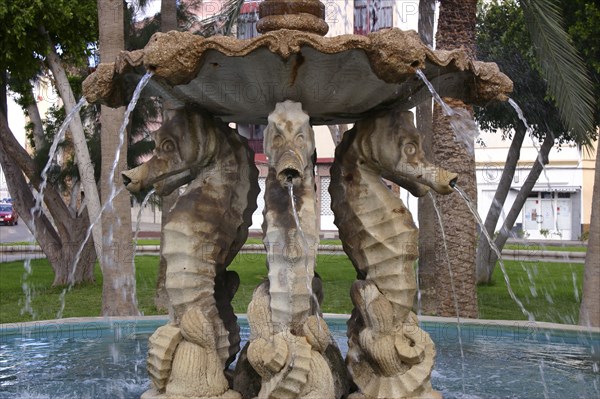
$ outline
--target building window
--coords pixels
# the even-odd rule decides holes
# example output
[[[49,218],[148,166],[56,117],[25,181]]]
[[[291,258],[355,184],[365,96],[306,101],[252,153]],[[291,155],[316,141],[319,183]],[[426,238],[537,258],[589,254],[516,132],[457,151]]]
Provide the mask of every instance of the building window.
[[[255,154],[261,154],[264,152],[263,147],[263,143],[264,133],[265,126],[261,125],[249,125],[239,124],[237,127],[239,134],[247,139],[249,147],[253,150]]]
[[[258,33],[256,29],[256,25],[259,19],[258,8],[259,1],[246,1],[242,6],[237,22],[237,39],[249,39],[258,36]]]
[[[356,34],[363,35],[383,29],[393,27],[393,2],[389,0],[354,0],[354,33]]]

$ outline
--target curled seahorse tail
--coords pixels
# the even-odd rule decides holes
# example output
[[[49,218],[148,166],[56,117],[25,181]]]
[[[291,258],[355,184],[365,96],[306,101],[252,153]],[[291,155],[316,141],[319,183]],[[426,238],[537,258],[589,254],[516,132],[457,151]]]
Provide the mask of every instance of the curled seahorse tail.
[[[156,389],[161,392],[166,388],[171,372],[174,353],[178,345],[182,341],[182,336],[179,328],[175,326],[168,324],[157,329],[149,339],[149,348],[147,358],[147,370],[150,376],[151,381]]]
[[[264,384],[265,392],[270,392],[268,398],[285,399],[297,397],[308,381],[310,371],[311,359],[311,347],[304,337],[297,337],[291,341],[288,341],[288,346],[290,346],[290,353],[288,356],[288,364],[285,366],[290,368],[288,371],[283,373],[280,378],[273,378]]]
[[[225,364],[230,355],[229,332],[219,314],[214,294],[216,273],[214,264],[208,261],[206,256],[199,255],[180,243],[189,243],[194,241],[194,237],[187,234],[180,229],[174,230],[167,224],[164,229],[165,244],[163,248],[163,256],[167,259],[168,265],[166,276],[166,288],[175,313],[176,320],[179,321],[189,306],[198,306],[202,308],[206,318],[212,323],[215,334],[215,343],[219,359]]]

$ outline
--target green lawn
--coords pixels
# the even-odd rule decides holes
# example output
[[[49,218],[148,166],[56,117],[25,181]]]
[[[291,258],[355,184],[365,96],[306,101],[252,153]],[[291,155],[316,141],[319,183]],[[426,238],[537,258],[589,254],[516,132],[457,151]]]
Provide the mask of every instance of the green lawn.
[[[523,304],[526,310],[532,312],[537,320],[568,324],[576,324],[578,320],[578,315],[582,289],[583,264],[525,262],[505,261],[506,269],[515,295]],[[492,284],[479,286],[478,291],[479,315],[481,319],[528,319],[521,312],[516,304],[509,296],[501,269],[498,265],[494,271]]]
[[[554,263],[540,264],[529,262],[523,263],[507,261],[506,265],[513,289],[526,308],[534,313],[536,320],[573,324],[577,322],[583,269],[583,265]],[[64,287],[50,287],[53,275],[46,260],[34,260],[32,264],[32,274],[27,276],[22,262],[0,263],[0,323],[49,319],[54,319],[61,306],[60,296]],[[351,264],[345,256],[333,255],[319,255],[317,270],[323,281],[325,296],[322,311],[330,313],[350,313],[352,305],[349,296],[349,289],[355,278],[355,273]],[[478,287],[480,317],[487,319],[526,319],[509,296],[500,269],[496,268],[492,285]],[[233,301],[235,311],[244,314],[254,288],[266,277],[265,254],[244,254],[238,256],[229,268],[240,274],[241,285]],[[102,277],[98,267],[96,273],[96,283],[76,286],[67,293],[63,317],[88,316],[100,316]],[[140,310],[146,315],[157,314],[153,301],[158,256],[140,256],[136,258],[137,272],[137,291]],[[24,284],[32,290],[31,307],[35,313],[34,317],[23,311],[25,304]]]
[[[541,251],[555,251],[578,252],[587,252],[587,246],[571,246],[549,245],[545,245],[529,244],[525,245],[521,244],[506,244],[504,248],[507,249],[518,250]],[[160,239],[154,239],[140,238],[138,241],[138,245],[160,245]],[[323,245],[341,245],[341,240],[337,239],[323,239],[319,242]],[[263,244],[262,238],[248,238],[246,242],[248,244]],[[0,246],[17,245],[32,245],[32,242],[15,242],[11,243],[0,243]]]
[[[504,249],[521,250],[534,251],[554,251],[577,252],[587,252],[587,246],[572,246],[550,245],[544,245],[530,244],[526,245],[518,244],[506,244]]]

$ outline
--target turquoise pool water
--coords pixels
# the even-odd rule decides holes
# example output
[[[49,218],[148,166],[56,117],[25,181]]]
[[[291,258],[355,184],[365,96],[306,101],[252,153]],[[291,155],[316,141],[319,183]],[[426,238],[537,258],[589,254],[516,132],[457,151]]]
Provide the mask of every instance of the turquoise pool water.
[[[600,398],[600,334],[584,334],[540,329],[533,323],[526,326],[502,327],[494,324],[461,326],[464,362],[461,357],[456,325],[451,323],[423,323],[423,327],[430,333],[436,344],[438,354],[432,379],[433,387],[443,392],[445,398],[566,398]],[[66,324],[0,325],[0,398],[52,399],[123,398],[137,398],[150,386],[145,369],[147,340],[151,333],[167,320],[149,320]],[[344,354],[346,350],[345,320],[327,320]],[[243,335],[247,338],[248,330],[245,320],[241,320]]]

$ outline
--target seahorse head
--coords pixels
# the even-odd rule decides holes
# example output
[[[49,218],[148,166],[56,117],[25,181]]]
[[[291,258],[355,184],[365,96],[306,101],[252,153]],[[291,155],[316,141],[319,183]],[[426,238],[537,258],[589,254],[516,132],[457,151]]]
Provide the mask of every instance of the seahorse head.
[[[220,130],[229,128],[218,124],[212,116],[191,108],[186,108],[175,111],[172,117],[165,121],[159,129],[152,133],[155,144],[154,154],[147,162],[135,168],[123,172],[122,176],[127,189],[133,193],[153,185],[159,195],[167,195],[177,188],[192,181],[203,167],[213,162],[218,151]]]
[[[277,103],[274,111],[268,117],[268,125],[264,133],[264,150],[269,158],[269,165],[275,168],[278,180],[283,184],[290,181],[296,186],[300,184],[305,174],[305,169],[311,168],[311,158],[315,151],[314,133],[309,122],[309,115],[302,110],[302,104],[288,100],[281,103]]]
[[[427,161],[421,143],[421,134],[414,125],[412,112],[407,111],[392,110],[356,122],[356,145],[360,148],[361,158],[380,173],[383,177],[409,190],[413,195],[422,196],[426,194],[429,187],[441,194],[448,194],[453,192],[452,186],[456,181],[458,175],[436,166]]]

